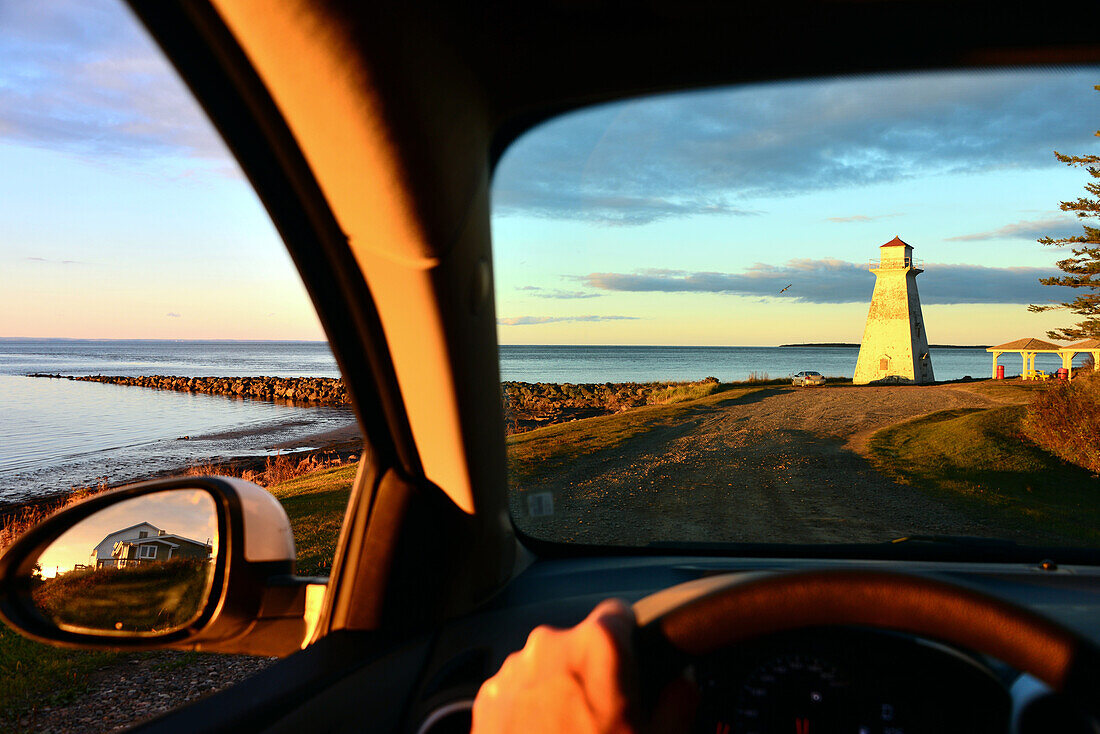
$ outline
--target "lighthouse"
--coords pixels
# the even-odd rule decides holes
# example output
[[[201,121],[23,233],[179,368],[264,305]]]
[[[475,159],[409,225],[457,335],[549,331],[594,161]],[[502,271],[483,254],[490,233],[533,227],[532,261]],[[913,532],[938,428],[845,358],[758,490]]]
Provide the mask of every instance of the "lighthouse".
[[[915,277],[922,272],[912,255],[913,247],[896,237],[881,246],[879,261],[872,261],[869,269],[877,276],[853,380],[855,384],[865,384],[878,381],[923,384],[934,382],[934,377]]]

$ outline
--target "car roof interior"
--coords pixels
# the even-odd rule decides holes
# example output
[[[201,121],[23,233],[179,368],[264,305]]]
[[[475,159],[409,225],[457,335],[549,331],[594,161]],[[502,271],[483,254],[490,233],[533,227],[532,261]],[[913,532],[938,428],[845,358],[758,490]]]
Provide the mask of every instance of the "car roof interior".
[[[483,606],[545,547],[518,543],[509,516],[490,246],[490,185],[494,166],[512,140],[544,119],[581,106],[648,93],[770,80],[940,68],[1093,63],[1100,61],[1093,4],[1080,16],[1078,4],[853,0],[747,3],[685,0],[645,2],[359,2],[328,0],[131,0],[131,6],[160,43],[237,157],[284,239],[317,308],[371,449],[348,508],[322,620],[322,632],[373,631],[408,637]]]

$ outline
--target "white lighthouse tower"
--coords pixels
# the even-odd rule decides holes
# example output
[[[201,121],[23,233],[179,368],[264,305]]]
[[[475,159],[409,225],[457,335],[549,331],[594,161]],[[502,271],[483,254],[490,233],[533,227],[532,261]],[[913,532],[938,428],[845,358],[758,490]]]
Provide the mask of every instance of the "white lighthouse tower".
[[[896,237],[880,247],[880,258],[878,262],[872,261],[870,269],[877,276],[854,377],[854,384],[865,384],[878,381],[924,384],[934,382],[934,377],[915,277],[922,272],[912,255],[913,247]]]

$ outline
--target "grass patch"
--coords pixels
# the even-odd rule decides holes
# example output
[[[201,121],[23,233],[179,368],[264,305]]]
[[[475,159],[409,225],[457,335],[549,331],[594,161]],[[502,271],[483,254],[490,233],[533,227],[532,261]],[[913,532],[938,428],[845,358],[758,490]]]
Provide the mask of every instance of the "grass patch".
[[[674,384],[654,391],[650,398],[652,405],[665,405],[695,400],[729,388],[727,386],[717,382],[702,382],[700,383]]]
[[[548,426],[509,436],[507,442],[509,482],[511,486],[521,485],[536,476],[554,475],[564,470],[576,457],[611,449],[634,437],[657,428],[679,425],[695,410],[724,404],[761,391],[760,387],[737,387],[726,383],[713,385],[717,389],[693,399],[687,391],[678,393],[672,387],[669,401],[663,404],[643,406],[615,415],[593,417]]]
[[[1023,435],[1022,426],[1027,406],[1016,405],[990,409],[960,409],[936,412],[877,432],[868,444],[877,469],[903,482],[959,500],[965,505],[995,511],[1013,528],[1044,543],[1094,545],[1100,544],[1100,485],[1092,473],[1065,462],[1032,443]]]
[[[89,676],[96,670],[114,662],[121,656],[117,653],[82,651],[46,646],[23,637],[6,626],[0,625],[0,723],[6,731],[19,731],[18,718],[23,713],[37,706],[62,704],[72,701],[86,688]]]
[[[357,471],[357,465],[353,464],[317,471],[273,486],[268,489],[280,502],[287,513],[292,527],[298,556],[297,574],[327,576],[330,570],[350,493]]]
[[[172,630],[186,625],[202,611],[214,565],[205,559],[175,558],[163,562],[142,564],[134,567],[76,570],[47,579],[38,579],[32,590],[35,605],[58,626],[99,630],[126,630],[143,632]]]

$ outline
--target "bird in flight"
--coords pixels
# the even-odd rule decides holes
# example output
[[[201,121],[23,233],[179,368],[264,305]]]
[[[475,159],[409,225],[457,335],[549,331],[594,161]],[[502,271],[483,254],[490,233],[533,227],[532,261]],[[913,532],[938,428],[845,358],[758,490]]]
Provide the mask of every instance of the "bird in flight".
[[[779,290],[779,294],[781,294],[790,288],[794,284],[789,284],[780,291]]]

